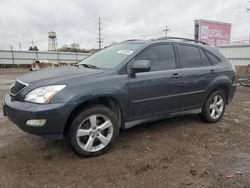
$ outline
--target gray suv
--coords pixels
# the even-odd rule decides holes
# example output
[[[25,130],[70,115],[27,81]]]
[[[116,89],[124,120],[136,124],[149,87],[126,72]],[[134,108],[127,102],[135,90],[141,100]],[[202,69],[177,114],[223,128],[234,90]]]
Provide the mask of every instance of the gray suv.
[[[223,115],[226,104],[230,103],[235,93],[235,72],[228,60],[214,48],[200,43],[185,39],[162,38],[148,41],[138,40],[130,40],[108,47],[70,67],[58,68],[30,73],[19,77],[10,90],[3,103],[4,114],[20,128],[26,132],[46,137],[59,138],[65,138],[76,153],[85,156],[97,156],[107,151],[115,141],[119,134],[119,129],[127,129],[139,124],[160,120],[184,114],[199,114],[202,119],[209,123],[216,123]]]

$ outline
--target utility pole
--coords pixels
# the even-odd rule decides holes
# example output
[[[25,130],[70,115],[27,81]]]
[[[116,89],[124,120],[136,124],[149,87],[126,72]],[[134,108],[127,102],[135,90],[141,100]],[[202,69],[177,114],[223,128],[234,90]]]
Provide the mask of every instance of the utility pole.
[[[101,19],[99,16],[98,27],[98,36],[97,41],[98,39],[97,43],[99,44],[99,51],[101,48],[101,44],[103,41],[101,37]]]
[[[250,13],[250,8],[249,6],[246,10],[247,13]],[[250,42],[250,34],[249,36],[249,44]],[[250,1],[247,2],[250,3]]]
[[[166,24],[166,28],[163,30],[161,31],[165,32],[165,36],[167,37],[168,35],[168,31],[170,31],[170,30]]]
[[[19,42],[19,46],[20,52],[22,50],[21,43],[22,42]]]
[[[32,47],[33,49],[34,47],[34,42],[36,42],[32,39],[31,43]]]

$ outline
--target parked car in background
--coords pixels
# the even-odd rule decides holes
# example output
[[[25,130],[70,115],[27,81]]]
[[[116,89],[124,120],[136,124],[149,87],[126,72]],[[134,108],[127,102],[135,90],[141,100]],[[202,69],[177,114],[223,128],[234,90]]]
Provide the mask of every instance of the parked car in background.
[[[29,73],[18,78],[3,102],[4,113],[8,118],[24,131],[45,137],[64,138],[69,142],[75,152],[84,156],[96,156],[102,154],[108,150],[118,137],[120,129],[126,129],[136,125],[185,114],[199,114],[202,119],[209,123],[216,123],[223,115],[226,105],[230,103],[235,93],[235,74],[231,64],[218,50],[212,47],[186,39],[162,38],[155,40],[132,40],[123,42],[104,49],[80,62],[76,66],[56,68]]]

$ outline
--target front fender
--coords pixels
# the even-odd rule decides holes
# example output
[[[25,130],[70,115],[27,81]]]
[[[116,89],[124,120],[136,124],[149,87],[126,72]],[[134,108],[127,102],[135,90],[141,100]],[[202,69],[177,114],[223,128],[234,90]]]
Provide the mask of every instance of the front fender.
[[[103,97],[112,98],[119,102],[124,116],[122,117],[127,117],[128,111],[128,79],[127,75],[111,75],[113,76],[94,78],[88,82],[83,83],[79,83],[79,82],[68,86],[53,99],[55,103],[60,101],[60,102],[64,101],[66,103],[72,103],[77,104],[77,106],[85,102],[99,98]]]

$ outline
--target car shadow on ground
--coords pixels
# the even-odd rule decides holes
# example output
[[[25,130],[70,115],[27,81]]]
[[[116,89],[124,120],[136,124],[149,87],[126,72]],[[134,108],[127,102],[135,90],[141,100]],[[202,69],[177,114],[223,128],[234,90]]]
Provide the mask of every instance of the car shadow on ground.
[[[184,115],[178,117],[170,118],[158,121],[156,121],[148,123],[140,124],[136,126],[129,129],[121,129],[120,134],[121,132],[121,135],[125,134],[124,135],[132,133],[144,132],[151,131],[161,131],[162,129],[169,130],[177,128],[184,126],[188,122],[195,122],[199,123],[204,124],[204,122],[202,122],[198,115]]]
[[[208,125],[202,121],[201,120],[198,115],[185,115],[183,116],[175,117],[149,123],[140,124],[136,126],[129,129],[120,129],[120,134],[114,146],[116,146],[111,149],[111,152],[114,152],[114,150],[123,150],[129,147],[130,144],[131,146],[133,141],[132,139],[141,135],[142,136],[146,134],[150,136],[156,133],[171,133],[172,130],[179,130],[181,127],[188,126],[191,124],[198,124],[199,126],[204,125]],[[54,140],[41,138],[37,138],[41,142],[43,142],[41,150],[45,152],[51,150],[56,151],[62,153],[66,153],[71,152],[71,149],[69,145],[66,141],[67,140]],[[33,138],[29,138],[30,141]]]

